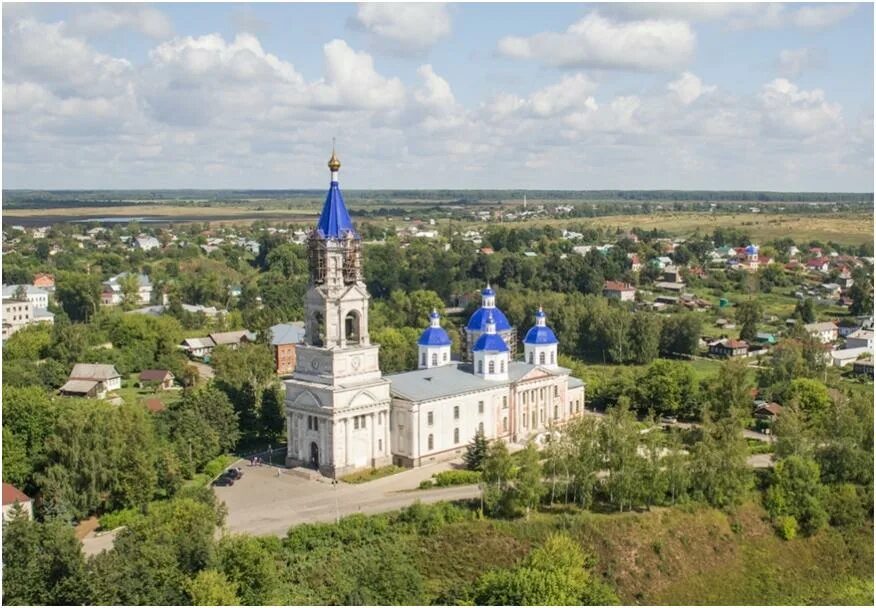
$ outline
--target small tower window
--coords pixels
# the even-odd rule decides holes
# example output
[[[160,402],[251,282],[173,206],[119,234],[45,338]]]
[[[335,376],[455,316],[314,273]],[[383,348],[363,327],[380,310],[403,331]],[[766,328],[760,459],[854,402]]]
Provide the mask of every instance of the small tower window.
[[[459,442],[459,429],[455,427],[453,437],[454,444],[458,444]]]
[[[550,362],[552,365],[555,364],[555,352],[553,351],[551,351],[550,356]]]
[[[433,450],[434,448],[434,438],[432,434],[430,434],[429,433],[427,442],[428,448],[428,450]]]
[[[484,423],[482,422],[480,422],[478,426],[478,430],[482,435],[484,432]]]
[[[540,352],[539,355],[539,364],[543,365],[544,363],[545,365],[545,354],[544,352]]]
[[[443,354],[443,361],[446,362],[447,362],[448,358],[448,354],[449,353],[445,352]]]
[[[490,360],[488,364],[488,373],[491,374],[495,374],[495,361]]]
[[[534,353],[531,351],[530,350],[529,357],[529,362],[530,364],[534,364]]]
[[[427,363],[427,355],[424,351],[422,354],[421,361],[421,365],[425,367]]]
[[[478,373],[481,374],[483,373],[483,361],[481,360],[482,361],[478,361]]]
[[[311,325],[310,339],[313,346],[324,346],[325,332],[325,324],[323,316],[321,312],[315,312],[312,318]]]
[[[455,420],[458,420],[459,418],[459,406],[454,406],[453,411],[453,416]]]
[[[361,335],[360,330],[360,316],[358,311],[350,311],[345,318],[345,338],[348,343],[359,344]]]
[[[431,360],[431,364],[432,366],[436,366],[438,362],[438,358],[437,353],[432,353]]]

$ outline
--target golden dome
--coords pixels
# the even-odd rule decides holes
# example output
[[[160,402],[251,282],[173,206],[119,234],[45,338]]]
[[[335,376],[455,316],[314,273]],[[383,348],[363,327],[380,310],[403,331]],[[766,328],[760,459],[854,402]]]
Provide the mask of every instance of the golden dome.
[[[335,153],[334,148],[332,154],[328,162],[328,168],[333,172],[339,171],[341,164]]]

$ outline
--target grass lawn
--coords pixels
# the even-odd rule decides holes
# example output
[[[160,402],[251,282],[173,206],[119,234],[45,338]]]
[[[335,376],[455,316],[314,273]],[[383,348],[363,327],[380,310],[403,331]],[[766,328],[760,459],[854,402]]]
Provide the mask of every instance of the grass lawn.
[[[352,484],[358,484],[368,482],[401,472],[407,469],[394,465],[388,465],[383,467],[355,473],[339,478],[342,481]]]
[[[133,373],[123,380],[122,388],[113,392],[117,395],[123,398],[126,403],[140,404],[147,399],[156,398],[163,402],[167,406],[179,400],[181,396],[182,391],[176,390],[164,390],[156,392],[151,388],[138,388],[138,373]]]

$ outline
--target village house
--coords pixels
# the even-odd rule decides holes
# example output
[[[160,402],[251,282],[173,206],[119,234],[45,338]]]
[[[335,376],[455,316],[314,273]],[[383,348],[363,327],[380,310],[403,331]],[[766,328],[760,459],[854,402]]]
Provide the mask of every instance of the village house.
[[[821,257],[817,257],[806,262],[805,266],[807,270],[820,272],[824,273],[828,272],[829,268],[829,260]]]
[[[868,359],[856,360],[853,364],[853,373],[857,375],[862,375],[870,377],[872,379],[874,376],[874,364],[872,358]]]
[[[124,298],[122,286],[125,279],[130,273],[124,272],[112,277],[103,283],[103,289],[101,295],[101,301],[104,306],[113,306],[121,304]],[[142,273],[137,273],[136,277],[138,289],[138,303],[142,305],[147,305],[151,302],[153,288],[150,280],[148,276]]]
[[[140,235],[133,240],[133,246],[135,249],[139,249],[143,251],[148,251],[160,248],[160,243],[156,237],[145,235]]]
[[[2,285],[2,295],[3,299],[15,299],[19,291],[23,292],[26,300],[32,304],[34,308],[47,309],[49,301],[49,293],[44,289],[31,285]]]
[[[207,359],[216,345],[210,337],[197,337],[184,339],[180,345],[180,348],[192,358]]]
[[[167,390],[173,387],[175,377],[173,373],[168,370],[160,369],[149,369],[141,372],[138,379],[141,387],[151,386],[155,386],[157,390]]]
[[[853,348],[845,348],[831,351],[830,354],[831,362],[833,366],[841,368],[853,363],[861,358],[865,358],[872,353],[871,349],[864,347],[855,347]]]
[[[620,301],[635,301],[636,288],[633,286],[627,283],[615,281],[605,281],[602,293],[604,297],[609,298],[616,299]]]
[[[53,290],[55,286],[55,282],[53,274],[42,273],[38,273],[34,276],[33,283],[34,286],[39,288],[49,290]]]
[[[59,389],[59,394],[70,396],[101,398],[105,397],[107,392],[121,389],[121,376],[114,366],[109,364],[87,364],[77,363],[71,372],[66,384]]]
[[[709,344],[709,353],[717,357],[724,358],[732,358],[746,356],[748,353],[748,344],[745,340],[723,339]]]
[[[873,338],[874,334],[873,330],[868,330],[861,328],[847,335],[845,347],[848,349],[855,348],[864,348],[872,352],[873,350]]]
[[[811,335],[818,338],[822,343],[827,344],[835,341],[838,336],[838,327],[832,322],[822,322],[818,323],[811,323],[804,326],[805,330]]]
[[[2,522],[7,522],[11,516],[16,504],[20,505],[28,519],[33,519],[33,500],[13,485],[4,482],[2,485]]]
[[[303,321],[273,325],[270,329],[271,335],[271,344],[274,356],[276,373],[280,376],[290,374],[294,371],[296,361],[296,346],[304,341],[305,329]]]

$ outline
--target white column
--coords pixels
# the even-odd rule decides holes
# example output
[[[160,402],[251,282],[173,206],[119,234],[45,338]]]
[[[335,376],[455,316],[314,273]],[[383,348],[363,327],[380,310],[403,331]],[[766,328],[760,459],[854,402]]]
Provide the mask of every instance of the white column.
[[[348,466],[353,464],[350,451],[350,447],[351,443],[350,438],[350,418],[345,418],[344,421],[345,448],[345,464]]]
[[[384,414],[384,445],[385,453],[391,457],[392,452],[391,447],[391,431],[390,422],[389,409],[388,407]]]
[[[373,466],[376,453],[376,417],[373,412],[369,414],[369,418],[371,429],[371,452],[372,466]]]

